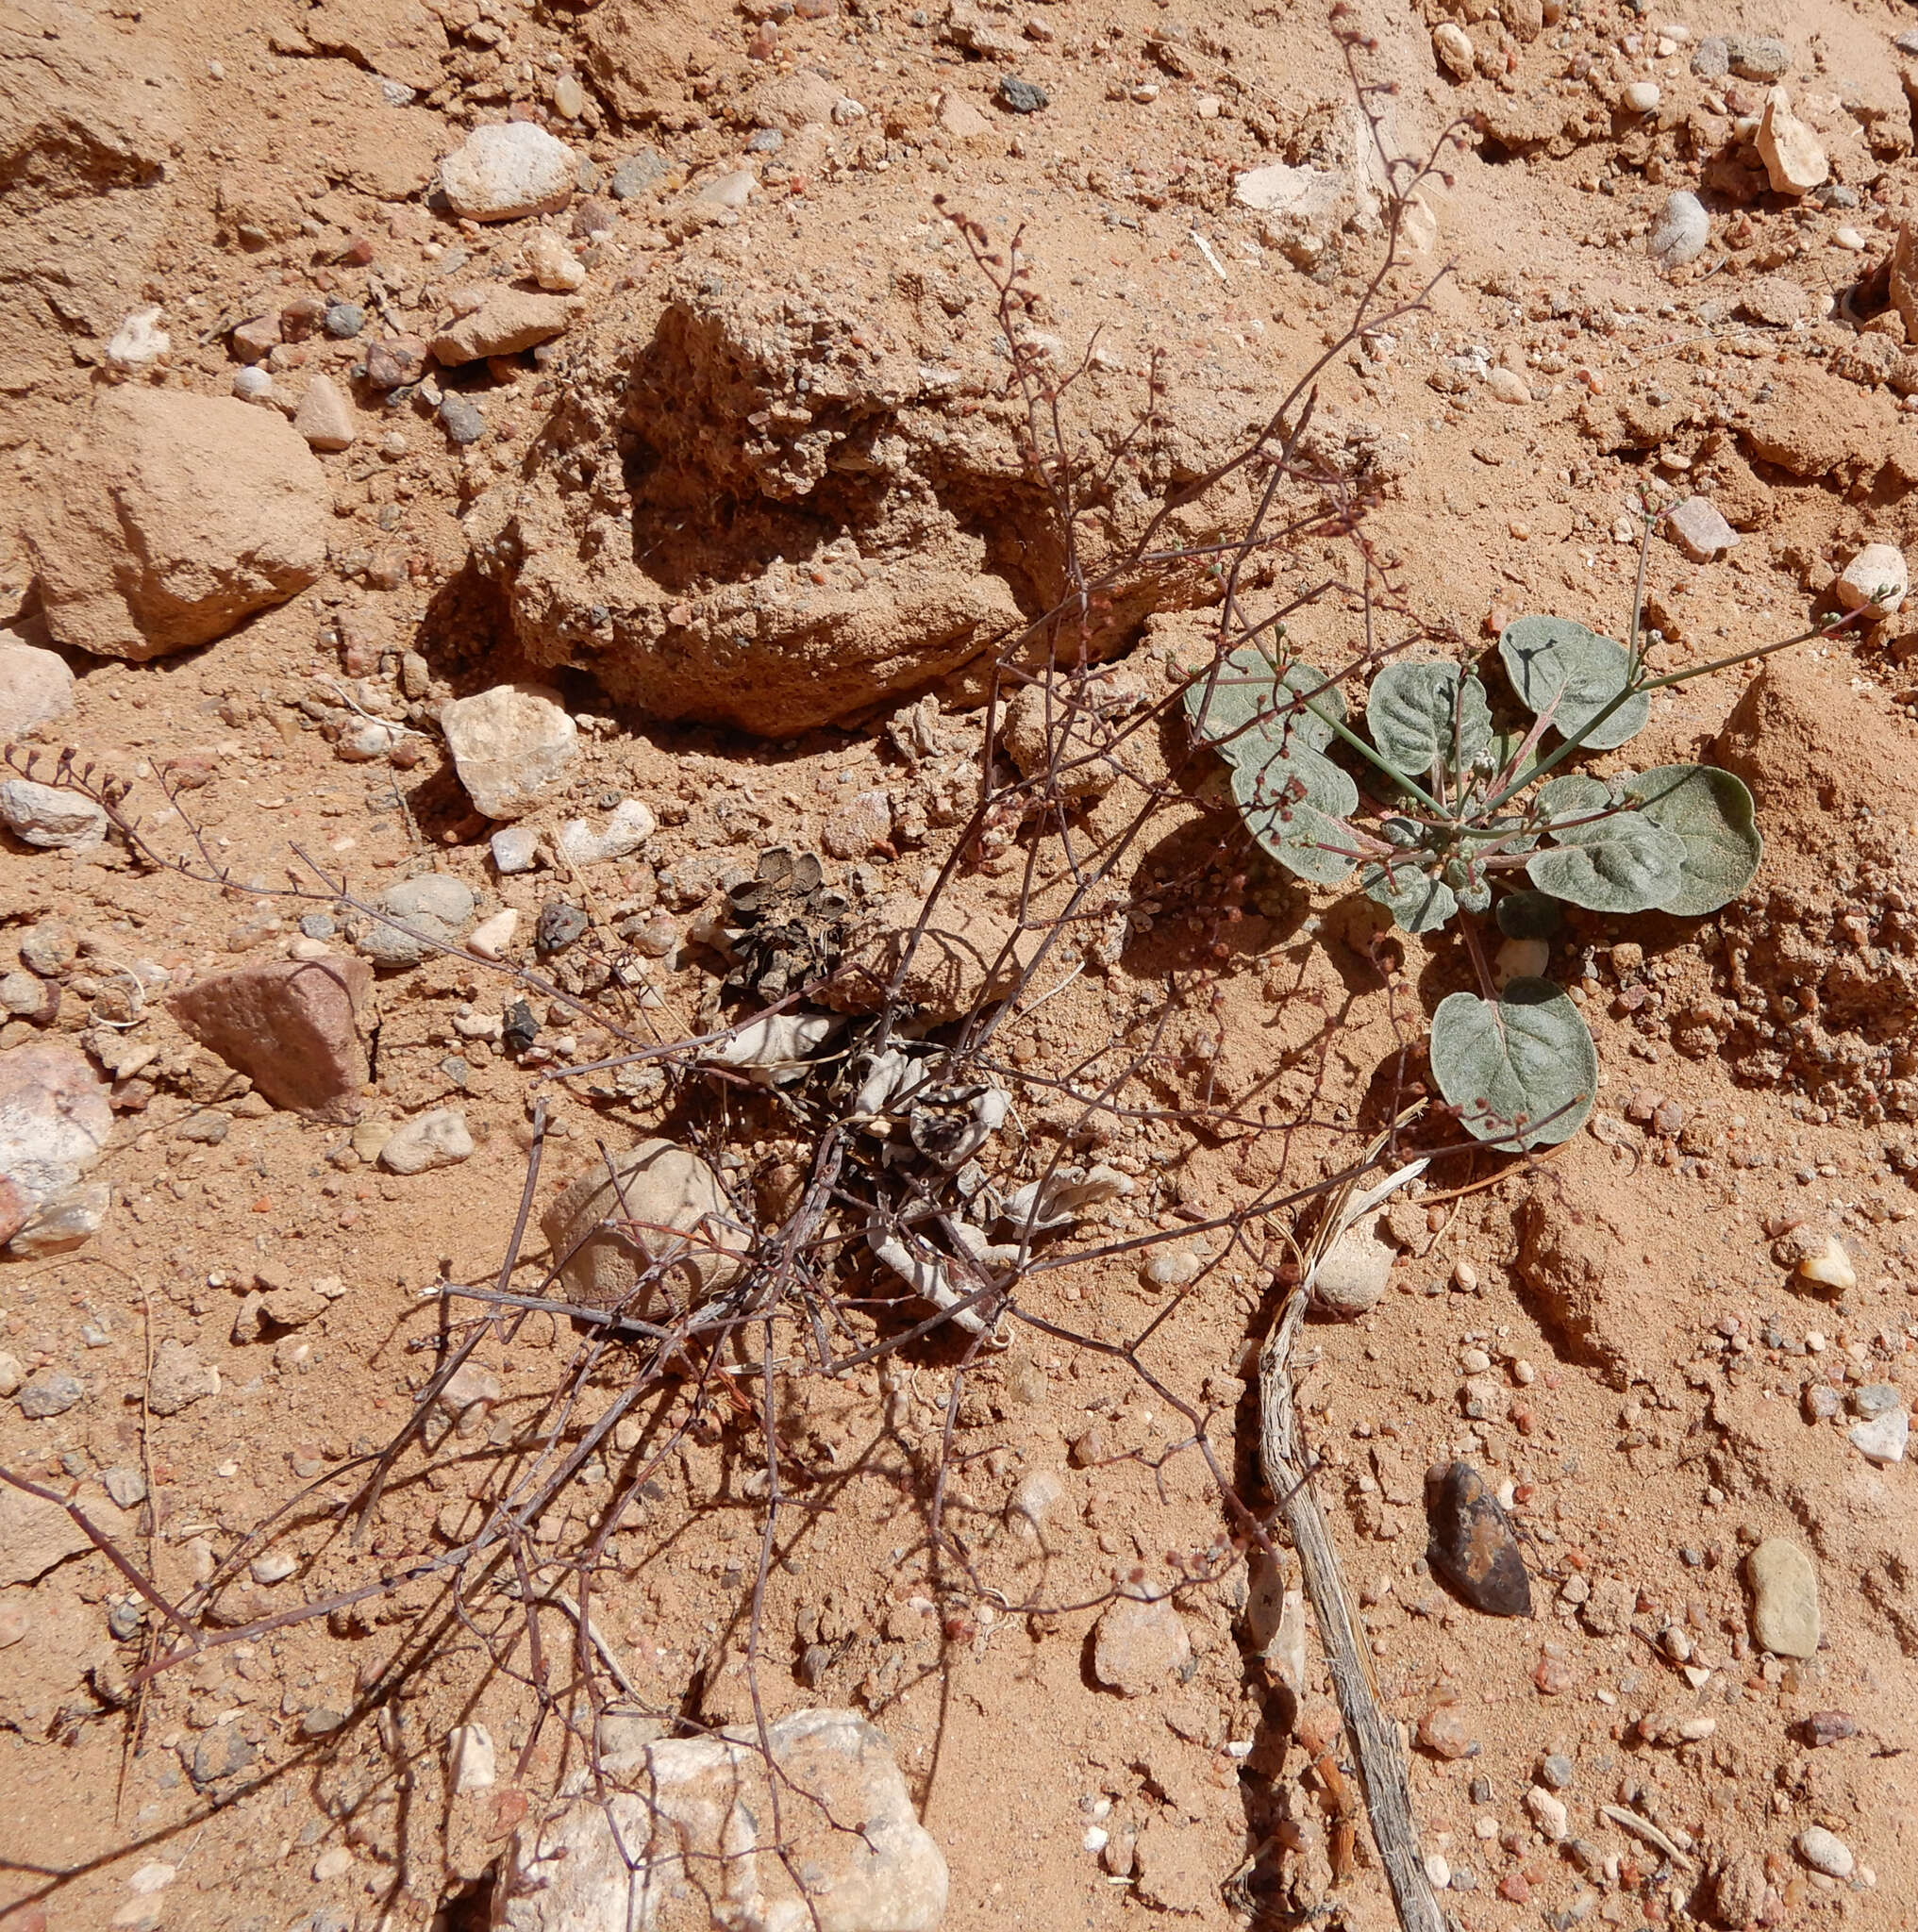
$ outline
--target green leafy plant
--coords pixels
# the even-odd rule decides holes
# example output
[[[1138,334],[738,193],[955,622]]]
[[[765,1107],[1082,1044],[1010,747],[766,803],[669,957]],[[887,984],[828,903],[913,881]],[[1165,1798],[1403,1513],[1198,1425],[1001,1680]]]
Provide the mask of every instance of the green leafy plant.
[[[1184,704],[1195,739],[1226,760],[1235,804],[1259,845],[1291,874],[1326,887],[1351,878],[1408,933],[1426,933],[1457,921],[1481,991],[1449,994],[1433,1015],[1429,1059],[1437,1087],[1476,1138],[1525,1150],[1566,1140],[1591,1113],[1598,1079],[1594,1041],[1576,1003],[1549,978],[1525,972],[1497,986],[1478,924],[1488,914],[1508,940],[1549,941],[1565,904],[1613,915],[1651,910],[1696,918],[1736,899],[1756,874],[1763,847],[1749,790],[1732,774],[1706,764],[1674,763],[1604,778],[1566,767],[1576,755],[1624,746],[1648,723],[1651,692],[1804,641],[1798,638],[1659,676],[1649,674],[1636,621],[1629,647],[1567,619],[1526,615],[1509,624],[1479,663],[1387,661],[1372,675],[1361,721],[1350,720],[1340,687],[1325,673],[1259,641],[1241,644],[1187,685]],[[1342,745],[1369,770],[1370,799],[1332,753]]]

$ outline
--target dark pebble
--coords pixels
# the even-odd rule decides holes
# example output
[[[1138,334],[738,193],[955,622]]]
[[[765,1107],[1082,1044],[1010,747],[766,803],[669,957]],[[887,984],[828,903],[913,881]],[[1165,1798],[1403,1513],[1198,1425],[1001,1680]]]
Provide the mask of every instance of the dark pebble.
[[[513,1003],[505,1011],[502,1042],[508,1052],[516,1056],[524,1054],[534,1042],[541,1029],[528,1003],[523,999]]]
[[[616,225],[616,213],[609,204],[595,197],[587,197],[575,203],[572,214],[572,233],[575,239],[585,239],[612,230]]]
[[[142,1624],[142,1613],[139,1605],[122,1602],[112,1606],[108,1613],[108,1625],[111,1636],[118,1641],[129,1641],[139,1634]]]
[[[1541,1781],[1554,1791],[1564,1790],[1571,1786],[1575,1773],[1572,1761],[1564,1756],[1555,1754],[1545,1757],[1541,1765]]]
[[[1826,1746],[1856,1737],[1860,1729],[1857,1720],[1847,1713],[1836,1710],[1823,1710],[1810,1714],[1795,1726],[1795,1733],[1802,1742],[1812,1749]]]
[[[1426,1504],[1431,1538],[1427,1553],[1433,1569],[1474,1607],[1493,1616],[1529,1616],[1532,1608],[1529,1580],[1511,1525],[1480,1474],[1464,1462],[1438,1466],[1427,1474]]]
[[[575,943],[589,928],[590,921],[586,912],[558,900],[547,902],[541,909],[535,927],[534,941],[536,949],[542,955],[558,954]]]
[[[1470,1784],[1468,1794],[1471,1803],[1479,1806],[1489,1806],[1493,1801],[1493,1787],[1489,1778],[1479,1776],[1473,1779]]]
[[[353,303],[336,303],[328,306],[324,318],[324,326],[327,336],[342,340],[357,337],[364,327],[366,319],[364,308]]]
[[[1021,114],[1032,114],[1044,109],[1049,104],[1049,96],[1041,86],[1012,75],[1002,75],[997,83],[996,97],[1010,111]]]
[[[641,150],[621,163],[612,173],[609,187],[612,197],[621,201],[636,199],[671,172],[671,163],[656,150],[648,148]]]
[[[484,435],[486,427],[485,418],[477,408],[464,397],[455,394],[444,395],[439,408],[439,419],[450,441],[458,445],[467,445],[475,442]]]
[[[452,1085],[463,1091],[469,1086],[473,1071],[466,1060],[459,1056],[448,1056],[439,1063],[440,1070]]]
[[[231,1116],[219,1110],[205,1110],[191,1115],[175,1129],[173,1139],[213,1145],[221,1144],[226,1137],[231,1125]]]

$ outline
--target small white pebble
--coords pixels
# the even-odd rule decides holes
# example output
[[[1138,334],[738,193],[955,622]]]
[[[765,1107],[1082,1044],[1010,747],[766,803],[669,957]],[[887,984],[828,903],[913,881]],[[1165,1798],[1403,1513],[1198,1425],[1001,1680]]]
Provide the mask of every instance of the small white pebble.
[[[1476,1269],[1469,1260],[1461,1258],[1455,1263],[1452,1273],[1453,1283],[1460,1291],[1471,1292],[1476,1289],[1479,1278]]]
[[[1096,1854],[1104,1850],[1109,1840],[1109,1834],[1103,1826],[1093,1825],[1087,1828],[1082,1837],[1082,1848],[1089,1853]]]
[[[1535,1382],[1537,1371],[1529,1360],[1523,1358],[1516,1358],[1511,1362],[1509,1372],[1513,1382],[1519,1387],[1529,1387]]]
[[[1661,101],[1661,92],[1657,84],[1648,81],[1631,83],[1623,91],[1622,99],[1625,106],[1633,113],[1647,114],[1656,111]]]
[[[1499,1827],[1497,1819],[1492,1815],[1482,1814],[1475,1820],[1474,1827],[1475,1835],[1481,1840],[1490,1841],[1497,1837]]]
[[[294,1557],[285,1552],[272,1552],[254,1558],[248,1567],[255,1582],[263,1585],[271,1585],[283,1580],[292,1574],[297,1565]]]
[[[1444,1890],[1449,1884],[1451,1874],[1449,1862],[1443,1855],[1435,1852],[1427,1854],[1424,1861],[1424,1870],[1428,1881],[1435,1890]]]
[[[1833,237],[1837,245],[1848,252],[1862,253],[1867,245],[1864,237],[1854,227],[1847,225],[1837,229]]]

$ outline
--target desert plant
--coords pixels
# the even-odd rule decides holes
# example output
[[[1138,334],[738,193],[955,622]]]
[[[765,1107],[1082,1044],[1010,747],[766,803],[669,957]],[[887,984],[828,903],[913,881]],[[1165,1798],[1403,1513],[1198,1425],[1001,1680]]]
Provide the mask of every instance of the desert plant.
[[[1635,605],[1629,646],[1564,618],[1526,615],[1510,622],[1480,662],[1388,660],[1373,674],[1360,735],[1334,676],[1285,654],[1283,631],[1236,646],[1188,683],[1184,705],[1195,738],[1226,760],[1234,803],[1257,843],[1284,869],[1311,883],[1333,887],[1350,878],[1406,932],[1425,934],[1456,921],[1480,986],[1444,998],[1432,1016],[1429,1058],[1434,1083],[1476,1138],[1520,1150],[1554,1144],[1573,1135],[1592,1110],[1597,1081],[1596,1045],[1576,1004],[1542,972],[1518,972],[1498,986],[1476,923],[1488,912],[1508,940],[1548,941],[1566,904],[1603,913],[1709,914],[1738,897],[1755,875],[1763,848],[1750,791],[1735,774],[1707,764],[1675,763],[1607,777],[1563,767],[1577,755],[1620,748],[1648,723],[1651,693],[1828,633],[1830,625],[1710,663],[1653,675]],[[1342,743],[1370,769],[1385,795],[1363,802],[1355,777],[1329,756]],[[1497,702],[1480,669],[1494,658],[1511,702]]]

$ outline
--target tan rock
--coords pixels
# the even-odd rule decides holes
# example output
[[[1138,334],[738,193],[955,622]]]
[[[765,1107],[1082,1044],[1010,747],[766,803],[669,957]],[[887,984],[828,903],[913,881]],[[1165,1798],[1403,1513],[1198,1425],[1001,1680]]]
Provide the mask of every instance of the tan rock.
[[[11,632],[0,631],[0,741],[24,738],[71,714],[75,705],[75,679],[72,671],[58,654],[21,641]]]
[[[1891,299],[1903,325],[1906,341],[1918,344],[1918,238],[1914,238],[1911,225],[1908,222],[1900,225],[1890,261],[1889,275]]]
[[[1812,130],[1792,113],[1789,96],[1784,89],[1775,87],[1768,92],[1764,111],[1755,143],[1765,165],[1773,192],[1793,196],[1803,196],[1826,182],[1829,175],[1829,163],[1825,151]]]
[[[324,472],[299,434],[275,414],[233,399],[127,386],[100,396],[79,438],[48,465],[25,531],[39,578],[46,625],[57,641],[104,655],[141,660],[209,642],[258,610],[285,601],[316,580],[324,565],[331,522],[331,492]]]
[[[981,109],[962,94],[948,89],[941,98],[938,113],[939,125],[949,139],[969,141],[991,135],[994,130],[992,123]]]
[[[480,358],[516,354],[564,332],[580,307],[577,298],[503,288],[492,291],[477,310],[456,321],[433,337],[430,347],[436,359],[443,366],[456,366]]]
[[[649,1139],[618,1157],[610,1172],[603,1159],[575,1180],[546,1208],[542,1224],[569,1295],[583,1306],[617,1307],[643,1319],[698,1305],[740,1277],[750,1235],[714,1170],[696,1155],[665,1140]]]
[[[351,403],[330,377],[320,374],[310,380],[292,425],[312,449],[334,453],[348,447],[358,439],[358,424]]]

